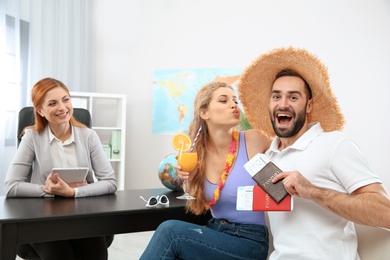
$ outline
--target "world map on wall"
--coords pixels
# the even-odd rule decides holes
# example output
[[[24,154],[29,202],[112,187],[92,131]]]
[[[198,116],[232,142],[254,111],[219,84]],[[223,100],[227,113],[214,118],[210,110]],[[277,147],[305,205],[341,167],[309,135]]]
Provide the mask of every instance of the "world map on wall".
[[[231,85],[235,88],[242,70],[242,69],[231,68],[229,69],[197,69],[175,70],[157,70],[154,72],[153,87],[153,101],[152,134],[166,134],[171,135],[180,132],[186,132],[193,117],[193,105],[194,99],[199,88],[208,83],[215,81],[221,81]]]

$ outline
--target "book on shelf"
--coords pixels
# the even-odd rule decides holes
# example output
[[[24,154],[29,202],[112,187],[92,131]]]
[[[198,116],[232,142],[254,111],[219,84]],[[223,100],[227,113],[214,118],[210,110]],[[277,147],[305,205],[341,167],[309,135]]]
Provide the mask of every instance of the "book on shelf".
[[[282,199],[279,203],[276,203],[258,184],[253,186],[239,186],[237,192],[237,203],[236,210],[259,211],[293,211],[293,197],[289,194]]]
[[[282,172],[278,167],[263,154],[258,153],[250,160],[244,165],[244,167],[252,177],[253,180],[271,196],[273,200],[277,203],[281,202],[288,194],[284,187],[283,183],[281,180],[275,183],[272,182],[272,179],[278,174]]]
[[[113,130],[111,136],[111,159],[121,159],[121,130]]]
[[[110,158],[111,160],[111,145],[109,144],[103,144],[103,149],[109,160]]]

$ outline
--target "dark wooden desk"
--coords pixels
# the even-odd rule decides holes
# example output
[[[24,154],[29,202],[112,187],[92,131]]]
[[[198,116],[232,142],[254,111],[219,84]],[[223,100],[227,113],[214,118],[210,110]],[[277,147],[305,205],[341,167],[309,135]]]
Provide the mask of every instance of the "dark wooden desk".
[[[0,260],[15,260],[17,244],[97,236],[155,230],[160,223],[168,219],[179,219],[200,224],[205,224],[211,215],[196,216],[191,214],[186,214],[184,209],[185,201],[176,199],[182,192],[174,192],[164,188],[162,189],[134,190],[117,191],[116,194],[93,197],[72,199],[68,198],[7,198],[0,196]],[[141,194],[146,200],[151,196],[161,195],[166,194],[170,201],[170,206],[162,208],[146,208],[144,201],[139,198]]]

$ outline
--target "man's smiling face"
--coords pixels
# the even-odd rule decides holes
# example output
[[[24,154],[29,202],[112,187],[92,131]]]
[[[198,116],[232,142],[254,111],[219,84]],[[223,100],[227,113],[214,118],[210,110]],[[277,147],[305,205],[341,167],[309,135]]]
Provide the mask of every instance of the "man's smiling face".
[[[297,135],[305,124],[307,119],[306,114],[311,111],[312,105],[312,100],[308,100],[305,90],[305,83],[301,78],[293,76],[284,76],[277,79],[274,83],[272,88],[269,106],[269,111],[272,124],[276,135],[282,138],[288,138]]]

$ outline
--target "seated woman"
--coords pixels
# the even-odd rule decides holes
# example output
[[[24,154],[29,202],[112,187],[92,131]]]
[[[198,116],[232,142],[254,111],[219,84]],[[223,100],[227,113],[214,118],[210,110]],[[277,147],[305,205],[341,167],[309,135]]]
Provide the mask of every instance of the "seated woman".
[[[59,196],[75,198],[79,197],[94,196],[113,193],[118,189],[114,171],[104,151],[99,138],[95,131],[78,122],[73,116],[73,109],[69,91],[63,83],[53,78],[44,78],[35,84],[32,90],[32,101],[35,113],[35,124],[25,130],[19,147],[8,169],[5,184],[5,196],[10,197],[50,197]],[[107,245],[105,237],[88,238],[38,243],[31,244],[32,247],[42,259],[108,259]],[[85,181],[77,183],[66,183],[56,173],[52,173],[52,168],[67,168],[69,167],[88,167],[89,171]],[[26,181],[31,170],[31,182]]]

